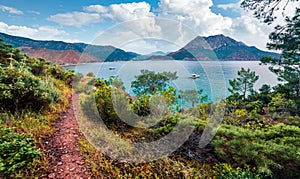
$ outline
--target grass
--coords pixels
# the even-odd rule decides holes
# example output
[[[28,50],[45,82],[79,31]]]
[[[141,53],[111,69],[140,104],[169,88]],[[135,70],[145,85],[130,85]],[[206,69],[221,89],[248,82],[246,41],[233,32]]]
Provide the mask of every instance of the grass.
[[[92,178],[158,178],[214,178],[213,168],[210,165],[193,160],[180,156],[173,155],[151,162],[146,162],[137,164],[126,162],[121,163],[109,157],[101,152],[105,152],[102,147],[94,147],[86,138],[82,137],[79,140],[79,149],[85,161],[87,169],[89,169],[92,175]],[[107,144],[111,146],[115,145],[119,147],[124,148],[124,152],[128,152],[131,148],[125,142],[120,144],[114,137],[108,137],[104,135],[98,123],[87,118],[81,109],[78,118],[81,130],[85,133],[88,139],[94,141],[105,138],[106,142],[101,146],[107,146]],[[119,137],[132,138],[132,135],[139,135],[140,130],[135,130],[131,131],[126,131],[124,135]],[[79,99],[85,99],[86,95],[82,94]],[[115,135],[119,133],[112,133]],[[131,142],[131,139],[127,140]]]
[[[79,148],[82,155],[85,160],[87,168],[91,171],[92,178],[142,178],[214,178],[213,170],[211,166],[207,164],[202,164],[197,161],[178,156],[172,156],[163,158],[156,161],[138,164],[124,163],[120,163],[111,159],[103,154],[88,142],[84,137],[79,140]]]

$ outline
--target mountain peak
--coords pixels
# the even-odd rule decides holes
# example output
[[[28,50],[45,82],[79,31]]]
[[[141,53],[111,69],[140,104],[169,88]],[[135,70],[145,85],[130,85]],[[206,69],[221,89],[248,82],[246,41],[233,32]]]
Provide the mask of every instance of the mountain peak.
[[[221,34],[212,36],[206,37],[204,37],[204,38],[211,47],[212,49],[216,49],[221,47],[224,46],[234,46],[232,47],[239,46],[247,46],[244,43],[240,42],[239,42],[227,36],[222,35],[224,34]]]
[[[222,35],[224,34],[214,35],[215,36],[204,37],[198,36],[195,38],[184,47],[176,52],[171,53],[168,55],[177,60],[241,60],[245,61],[254,60],[260,60],[261,58],[266,56],[279,57],[279,55],[275,53],[266,52],[258,49],[255,47],[251,47],[246,45],[242,42],[237,41],[229,37]]]

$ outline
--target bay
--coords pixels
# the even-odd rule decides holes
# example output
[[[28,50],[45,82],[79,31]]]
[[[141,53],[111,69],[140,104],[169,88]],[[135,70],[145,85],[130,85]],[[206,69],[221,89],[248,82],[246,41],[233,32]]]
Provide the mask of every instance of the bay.
[[[228,91],[229,85],[229,80],[237,77],[237,71],[242,68],[249,68],[253,71],[255,71],[259,78],[255,85],[255,89],[257,90],[264,84],[268,84],[272,86],[276,85],[278,83],[276,75],[269,71],[268,66],[263,65],[259,65],[260,61],[186,61],[164,60],[157,60],[153,61],[130,61],[91,63],[83,64],[79,64],[75,66],[66,66],[65,68],[73,69],[77,73],[81,73],[85,75],[89,72],[92,72],[99,78],[107,79],[111,76],[119,76],[123,81],[127,92],[132,93],[130,85],[136,75],[139,75],[142,69],[146,69],[158,72],[168,71],[173,72],[177,72],[178,79],[173,81],[172,84],[177,90],[195,89],[199,90],[202,89],[204,94],[208,95],[208,101],[216,102],[230,94]],[[192,79],[190,74],[196,74],[201,75],[196,79]]]

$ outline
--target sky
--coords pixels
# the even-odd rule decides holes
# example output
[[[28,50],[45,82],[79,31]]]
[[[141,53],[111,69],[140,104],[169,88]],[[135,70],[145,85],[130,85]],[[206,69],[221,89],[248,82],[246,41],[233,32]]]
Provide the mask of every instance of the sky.
[[[240,8],[240,0],[130,0],[48,0],[0,0],[0,32],[40,40],[57,40],[69,42],[82,42],[90,44],[103,45],[112,45],[123,49],[127,51],[131,51],[143,54],[148,54],[152,52],[159,51],[167,52],[174,51],[183,46],[198,35],[205,36],[223,34],[251,46],[255,46],[262,50],[266,50],[266,43],[269,42],[268,36],[273,30],[276,25],[285,23],[280,13],[277,20],[271,25],[266,25],[253,17],[252,12],[248,12]],[[290,4],[286,9],[286,14],[294,14],[295,4]]]

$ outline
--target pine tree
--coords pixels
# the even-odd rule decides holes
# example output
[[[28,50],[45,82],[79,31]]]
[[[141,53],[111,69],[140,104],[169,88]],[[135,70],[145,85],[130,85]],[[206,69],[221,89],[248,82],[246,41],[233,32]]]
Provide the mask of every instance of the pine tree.
[[[285,88],[284,92],[290,99],[294,99],[298,104],[298,108],[300,107],[300,103],[299,99],[300,95],[300,8],[296,8],[296,15],[292,18],[286,18],[286,26],[277,26],[274,32],[271,33],[269,37],[272,42],[267,44],[268,49],[273,50],[282,50],[282,57],[279,59],[275,58],[267,57],[261,59],[262,64],[270,65],[269,69],[273,72],[278,75],[278,80],[286,82],[280,87],[282,93]]]
[[[252,94],[255,92],[253,88],[254,87],[254,83],[259,79],[259,76],[256,75],[254,71],[250,71],[249,67],[247,70],[243,68],[239,71],[238,72],[238,78],[231,80],[229,80],[229,85],[230,83],[231,88],[227,89],[233,94],[240,94],[245,101],[247,94]]]

